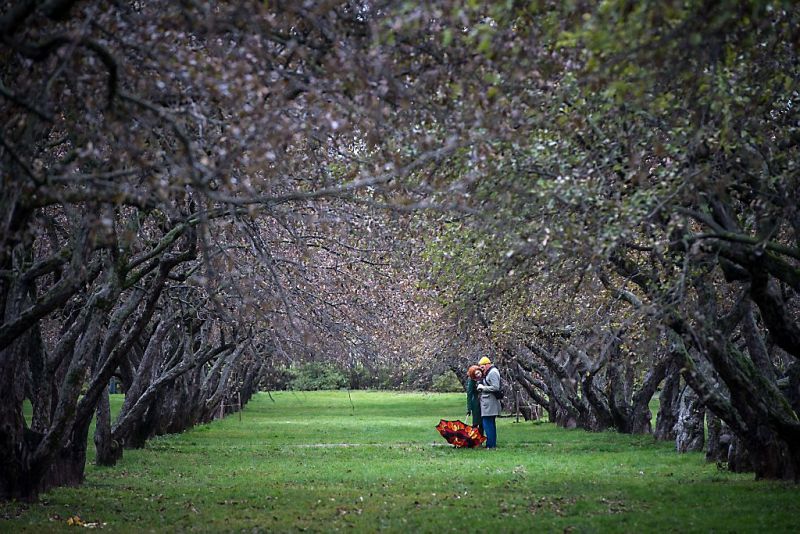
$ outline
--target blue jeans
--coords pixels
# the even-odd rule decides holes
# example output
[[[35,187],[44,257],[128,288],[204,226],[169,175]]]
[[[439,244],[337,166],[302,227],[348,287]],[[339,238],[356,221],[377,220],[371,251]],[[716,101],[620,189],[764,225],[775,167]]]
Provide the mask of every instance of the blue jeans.
[[[496,448],[496,421],[495,423],[496,416],[482,416],[482,424],[484,432],[487,438],[486,444],[486,448]]]

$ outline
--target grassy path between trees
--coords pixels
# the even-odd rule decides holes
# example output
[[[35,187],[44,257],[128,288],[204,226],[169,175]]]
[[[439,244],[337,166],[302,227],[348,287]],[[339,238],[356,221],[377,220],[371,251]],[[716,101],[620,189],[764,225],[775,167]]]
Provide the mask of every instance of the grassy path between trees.
[[[128,451],[116,468],[88,467],[86,484],[79,488],[62,488],[44,495],[41,503],[29,505],[14,503],[0,505],[0,531],[35,532],[71,529],[66,520],[74,516],[111,532],[172,531],[333,531],[338,530],[412,532],[691,532],[796,532],[800,502],[800,488],[789,484],[754,481],[752,475],[735,475],[706,464],[701,454],[676,455],[671,443],[655,443],[651,437],[563,430],[550,425],[502,419],[498,422],[499,450],[457,450],[445,445],[433,426],[442,418],[463,418],[464,395],[374,392],[352,392],[352,405],[346,391],[302,393],[285,392],[256,395],[239,420],[237,414],[179,435],[153,439],[144,450]]]

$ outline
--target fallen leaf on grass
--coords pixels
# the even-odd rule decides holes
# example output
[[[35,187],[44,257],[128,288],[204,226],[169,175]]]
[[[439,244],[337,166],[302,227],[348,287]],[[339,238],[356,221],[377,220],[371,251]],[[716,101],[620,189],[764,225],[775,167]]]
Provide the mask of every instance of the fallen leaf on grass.
[[[85,524],[84,523],[79,516],[75,515],[70,517],[66,520],[67,525],[70,526],[82,526]]]
[[[363,511],[361,508],[356,508],[350,509],[343,507],[339,507],[335,510],[337,510],[337,514],[340,516],[344,516],[353,513],[357,515],[361,515]]]
[[[566,506],[574,504],[576,500],[575,498],[553,497],[542,496],[538,500],[536,499],[532,500],[528,508],[533,515],[541,511],[548,511],[562,517],[566,515]]]
[[[622,513],[626,512],[625,502],[620,500],[613,500],[604,498],[600,498],[600,502],[607,505],[608,513],[615,514]]]

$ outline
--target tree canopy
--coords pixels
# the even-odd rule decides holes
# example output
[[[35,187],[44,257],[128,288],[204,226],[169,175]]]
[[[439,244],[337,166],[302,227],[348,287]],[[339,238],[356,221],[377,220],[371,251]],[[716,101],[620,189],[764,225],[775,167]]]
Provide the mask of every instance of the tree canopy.
[[[31,498],[49,487],[82,481],[89,422],[97,413],[98,462],[115,463],[124,449],[239,408],[280,365],[303,361],[415,374],[432,367],[462,371],[475,354],[491,352],[518,398],[542,405],[559,425],[650,433],[649,400],[660,390],[661,406],[655,436],[692,443],[686,415],[709,412],[710,427],[732,436],[725,454],[732,468],[753,469],[758,477],[800,480],[800,214],[798,207],[799,8],[789,1],[419,2],[106,2],[17,0],[0,9],[0,157],[3,173],[0,243],[0,497]],[[127,399],[116,422],[109,418],[107,391],[111,380],[121,383]],[[34,405],[32,422],[21,415],[26,398]]]

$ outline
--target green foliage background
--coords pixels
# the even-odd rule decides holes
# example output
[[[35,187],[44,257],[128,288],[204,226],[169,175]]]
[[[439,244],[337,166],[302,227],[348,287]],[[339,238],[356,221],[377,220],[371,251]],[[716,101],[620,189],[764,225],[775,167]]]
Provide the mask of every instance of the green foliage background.
[[[290,377],[289,384],[289,388],[293,390],[332,390],[347,387],[348,380],[344,373],[338,369],[331,363],[315,362],[293,365],[286,370]]]
[[[433,378],[431,387],[432,391],[441,393],[458,392],[463,392],[464,388],[453,371],[449,371]]]

